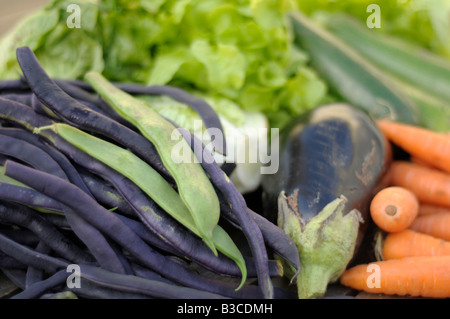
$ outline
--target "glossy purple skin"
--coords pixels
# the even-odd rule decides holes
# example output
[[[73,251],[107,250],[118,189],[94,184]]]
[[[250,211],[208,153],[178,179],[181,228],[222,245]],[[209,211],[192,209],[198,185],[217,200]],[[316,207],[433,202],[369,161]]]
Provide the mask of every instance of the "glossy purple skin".
[[[264,175],[262,180],[264,214],[269,219],[276,222],[277,212],[277,198],[281,191],[285,191],[286,196],[291,196],[295,203],[292,208],[302,218],[305,223],[318,214],[324,206],[339,196],[343,195],[348,199],[347,206],[347,212],[354,208],[359,210],[364,220],[360,228],[359,243],[370,219],[369,210],[370,200],[380,185],[390,159],[386,147],[386,141],[373,120],[366,113],[347,104],[340,103],[326,105],[319,107],[307,114],[293,119],[280,133],[280,163],[278,172],[271,175]]]

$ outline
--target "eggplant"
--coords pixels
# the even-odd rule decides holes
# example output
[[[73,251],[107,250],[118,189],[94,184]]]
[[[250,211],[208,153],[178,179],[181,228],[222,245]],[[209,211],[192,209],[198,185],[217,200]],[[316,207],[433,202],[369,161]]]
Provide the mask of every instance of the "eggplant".
[[[276,173],[264,175],[262,179],[263,215],[283,229],[295,242],[300,254],[301,269],[297,279],[299,298],[310,298],[323,296],[329,283],[337,280],[360,248],[365,233],[370,223],[370,201],[377,191],[386,186],[386,173],[392,157],[390,146],[372,118],[362,110],[347,103],[334,103],[320,106],[307,113],[294,118],[281,131],[278,138],[279,148],[279,168]]]

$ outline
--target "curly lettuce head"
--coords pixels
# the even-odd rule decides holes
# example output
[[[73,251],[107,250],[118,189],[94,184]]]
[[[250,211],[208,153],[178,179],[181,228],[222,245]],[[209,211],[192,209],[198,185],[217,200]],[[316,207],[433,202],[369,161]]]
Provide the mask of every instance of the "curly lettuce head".
[[[15,47],[29,45],[50,75],[56,77],[81,79],[86,72],[92,70],[99,71],[111,81],[134,82],[145,84],[171,84],[208,95],[230,99],[245,110],[262,112],[269,117],[272,126],[280,127],[293,115],[314,107],[322,101],[326,94],[326,85],[307,65],[308,57],[294,46],[285,13],[295,8],[295,0],[139,0],[123,1],[101,0],[67,1],[55,0],[46,7],[24,20],[0,42],[0,78],[18,77],[20,73],[15,57]],[[67,10],[69,5],[79,5],[81,28],[70,28],[66,22],[72,12]]]
[[[34,52],[46,70],[51,76],[65,78],[80,78],[89,70],[103,71],[103,48],[100,41],[96,36],[99,10],[96,1],[82,1],[78,3],[81,14],[80,27],[76,28],[69,27],[68,20],[71,14],[69,7],[72,1],[53,1],[46,6],[20,21],[0,41],[0,79],[18,78],[21,73],[16,57],[16,48],[23,46],[29,46]]]

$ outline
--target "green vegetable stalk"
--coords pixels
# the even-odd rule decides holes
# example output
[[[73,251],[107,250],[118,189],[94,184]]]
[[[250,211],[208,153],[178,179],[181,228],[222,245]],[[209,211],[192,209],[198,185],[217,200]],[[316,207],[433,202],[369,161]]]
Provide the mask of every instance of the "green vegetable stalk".
[[[365,24],[373,11],[368,12],[368,7],[372,5],[378,5],[380,9],[379,12],[381,27],[370,30],[388,35],[395,36],[411,42],[423,48],[427,48],[440,55],[445,57],[450,58],[450,21],[448,17],[450,10],[450,1],[446,0],[392,0],[388,1],[382,0],[347,0],[343,1],[325,0],[296,0],[299,9],[307,15],[312,17],[317,21],[324,21],[326,25],[330,18],[330,14],[340,13],[345,13]]]
[[[295,243],[300,255],[301,268],[296,280],[299,299],[305,299],[322,297],[326,291],[328,284],[337,281],[346,268],[354,254],[359,225],[361,218],[360,213],[356,210],[345,213],[346,198],[342,196],[334,200],[324,207],[321,212],[305,224],[301,217],[291,210],[287,203],[288,199],[282,191],[278,199],[278,224]]]
[[[445,132],[450,129],[450,81],[450,60],[426,50],[422,47],[403,40],[397,37],[388,37],[382,33],[367,29],[365,25],[346,15],[331,15],[326,25],[331,32],[355,50],[370,63],[382,71],[391,82],[414,101],[420,113],[421,125],[434,131]]]

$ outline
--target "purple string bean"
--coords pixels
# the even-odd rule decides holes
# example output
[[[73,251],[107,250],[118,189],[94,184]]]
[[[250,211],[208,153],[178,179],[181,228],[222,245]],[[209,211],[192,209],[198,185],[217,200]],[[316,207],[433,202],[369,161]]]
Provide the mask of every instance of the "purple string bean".
[[[224,281],[211,279],[197,274],[185,268],[168,258],[160,254],[149,246],[138,236],[109,211],[105,209],[94,200],[72,184],[53,175],[43,172],[34,169],[18,163],[8,161],[5,165],[5,174],[51,197],[54,197],[60,200],[86,219],[90,223],[98,228],[113,239],[144,265],[166,277],[179,283],[185,286],[219,294],[225,296],[239,298],[252,296],[254,298],[260,298],[259,288],[251,285],[244,285],[240,290],[236,291],[234,285]]]

